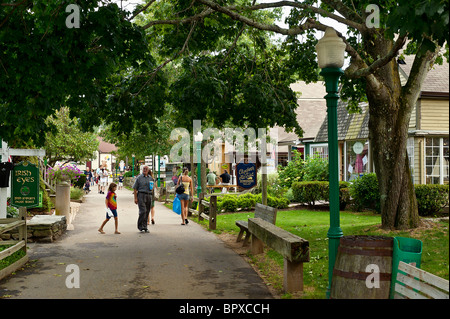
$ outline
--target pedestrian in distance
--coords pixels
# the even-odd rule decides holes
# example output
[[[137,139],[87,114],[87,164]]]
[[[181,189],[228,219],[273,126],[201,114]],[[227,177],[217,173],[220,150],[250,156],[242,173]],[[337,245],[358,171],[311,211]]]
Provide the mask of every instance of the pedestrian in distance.
[[[178,184],[183,183],[185,190],[185,192],[181,194],[178,194],[181,204],[181,215],[182,221],[181,225],[187,225],[189,222],[187,218],[188,214],[189,205],[193,202],[193,195],[194,193],[193,188],[193,184],[192,179],[188,176],[189,170],[185,167],[182,174],[178,180]],[[192,194],[191,196],[189,195]]]
[[[216,184],[216,177],[217,179],[215,172],[214,173],[211,169],[207,175],[207,186],[215,186]],[[214,193],[214,188],[212,187],[210,187],[210,193]]]
[[[109,173],[107,169],[105,168],[101,168],[100,177],[101,190],[101,194],[104,194],[106,188],[108,184],[108,177]]]
[[[153,195],[152,206],[152,210],[151,208],[150,213],[152,217],[152,225],[155,225],[155,199]],[[150,219],[147,219],[147,225],[150,225]]]
[[[105,200],[106,210],[107,210],[106,217],[102,224],[98,230],[101,234],[105,234],[103,228],[108,221],[109,221],[111,217],[114,217],[115,223],[115,234],[121,234],[118,229],[118,225],[117,204],[117,197],[115,192],[117,188],[117,184],[113,183],[112,182],[109,186],[107,195]],[[112,215],[110,215],[109,211],[110,211]]]
[[[148,166],[143,166],[143,173],[137,177],[133,186],[134,192],[134,200],[138,207],[139,211],[139,215],[137,225],[139,231],[147,233],[149,232],[147,227],[149,214],[151,209],[153,198],[153,194],[155,187],[154,179]]]
[[[120,190],[124,187],[123,186],[124,177],[122,173],[121,172],[118,178],[119,183],[118,187],[119,185],[118,189]]]
[[[227,171],[228,170],[224,170],[224,173],[220,175],[220,177],[222,180],[222,185],[230,185],[230,181],[231,177]],[[227,188],[225,187],[222,188],[222,193],[227,193]]]

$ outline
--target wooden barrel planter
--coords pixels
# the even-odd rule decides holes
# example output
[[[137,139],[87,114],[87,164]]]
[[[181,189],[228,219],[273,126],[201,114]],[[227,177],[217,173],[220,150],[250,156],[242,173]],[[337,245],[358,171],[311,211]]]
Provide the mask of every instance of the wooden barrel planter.
[[[332,278],[331,292],[330,297],[333,299],[389,299],[389,293],[391,280],[393,248],[393,238],[381,236],[345,236],[341,238]],[[375,284],[375,278],[378,279],[379,287]],[[378,269],[379,273],[375,273]]]

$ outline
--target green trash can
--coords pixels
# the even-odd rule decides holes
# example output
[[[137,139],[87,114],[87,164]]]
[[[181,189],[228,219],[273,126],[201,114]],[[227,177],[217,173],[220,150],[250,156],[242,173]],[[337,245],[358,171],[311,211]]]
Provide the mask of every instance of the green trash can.
[[[421,259],[422,253],[422,241],[417,239],[401,237],[394,237],[393,250],[393,259],[392,272],[390,294],[390,299],[394,299],[395,290],[395,286],[397,274],[399,272],[398,267],[400,261],[402,261],[409,264],[413,264],[415,267],[420,268]]]

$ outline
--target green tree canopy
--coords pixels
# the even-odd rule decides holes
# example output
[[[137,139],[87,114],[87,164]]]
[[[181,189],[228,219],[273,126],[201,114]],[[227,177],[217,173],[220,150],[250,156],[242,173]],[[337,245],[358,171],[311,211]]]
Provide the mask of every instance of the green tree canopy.
[[[64,162],[68,162],[72,161],[77,162],[85,162],[92,159],[94,155],[94,152],[98,150],[99,142],[96,134],[88,132],[83,132],[80,127],[77,119],[70,118],[69,114],[69,110],[67,107],[63,107],[56,111],[54,115],[49,116],[46,120],[46,125],[53,130],[45,132],[45,143],[46,155],[48,159],[48,165],[53,166],[57,161]]]
[[[141,72],[155,69],[155,61],[149,53],[145,33],[141,28],[127,20],[126,12],[121,11],[115,3],[102,3],[95,0],[79,1],[80,17],[80,28],[68,28],[65,21],[69,14],[65,12],[65,8],[74,2],[69,0],[43,0],[37,1],[26,0],[0,4],[0,111],[2,115],[0,123],[0,137],[13,145],[18,142],[32,140],[37,145],[43,145],[45,135],[40,133],[47,129],[44,119],[51,114],[62,105],[67,105],[72,115],[78,117],[83,128],[91,128],[103,122],[120,122],[122,130],[132,129],[132,122],[139,120],[152,122],[163,108],[165,89],[163,72],[159,73],[151,79],[141,77]],[[145,89],[139,90],[146,83]]]

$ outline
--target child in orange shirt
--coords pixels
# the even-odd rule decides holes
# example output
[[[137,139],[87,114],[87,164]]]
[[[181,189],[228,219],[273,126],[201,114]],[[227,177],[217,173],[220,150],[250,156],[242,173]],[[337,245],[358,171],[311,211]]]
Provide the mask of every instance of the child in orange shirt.
[[[117,197],[115,193],[115,191],[117,188],[117,184],[113,183],[112,182],[109,186],[107,195],[105,201],[106,206],[107,210],[110,209],[114,217],[115,221],[115,234],[121,234],[118,230],[118,226],[117,205],[117,200],[116,202]],[[112,216],[109,216],[107,211],[106,216],[106,218],[99,229],[97,230],[102,234],[106,234],[103,230],[104,225],[109,221]]]

